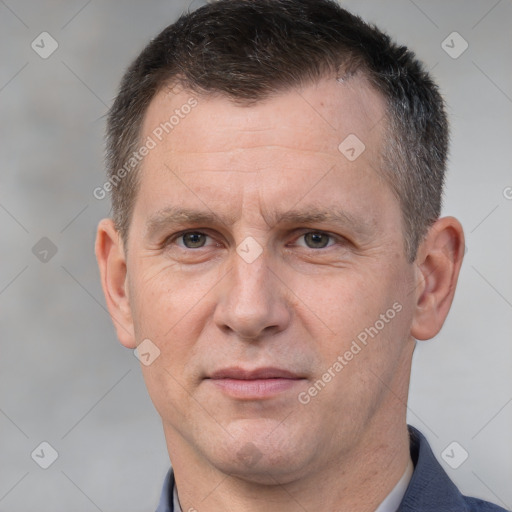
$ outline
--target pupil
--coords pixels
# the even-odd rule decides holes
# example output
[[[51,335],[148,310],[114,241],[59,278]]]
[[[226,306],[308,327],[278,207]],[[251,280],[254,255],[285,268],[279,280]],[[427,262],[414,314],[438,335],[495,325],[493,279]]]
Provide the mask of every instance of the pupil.
[[[190,247],[194,248],[201,247],[204,245],[204,238],[202,234],[200,233],[190,233],[185,235],[184,240],[185,245],[190,248]]]

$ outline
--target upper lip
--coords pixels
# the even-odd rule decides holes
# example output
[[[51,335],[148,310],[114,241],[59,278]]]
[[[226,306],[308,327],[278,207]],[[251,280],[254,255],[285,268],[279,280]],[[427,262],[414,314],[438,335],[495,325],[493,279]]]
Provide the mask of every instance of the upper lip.
[[[227,379],[248,380],[269,379],[273,378],[296,379],[300,379],[302,377],[290,371],[284,369],[272,367],[264,367],[250,370],[237,367],[233,367],[229,368],[223,369],[214,372],[208,377],[211,379]]]

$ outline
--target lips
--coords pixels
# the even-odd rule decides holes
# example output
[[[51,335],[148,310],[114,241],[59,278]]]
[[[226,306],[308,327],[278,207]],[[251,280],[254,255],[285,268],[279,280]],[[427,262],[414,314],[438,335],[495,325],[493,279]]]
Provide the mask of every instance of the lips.
[[[273,379],[300,379],[301,377],[287,370],[272,367],[247,370],[236,367],[219,370],[211,374],[210,379],[225,379],[248,380]]]
[[[225,394],[233,398],[244,400],[258,400],[272,398],[291,389],[305,378],[286,369],[271,367],[260,368],[250,370],[237,367],[233,367],[216,371],[212,373],[208,380]]]

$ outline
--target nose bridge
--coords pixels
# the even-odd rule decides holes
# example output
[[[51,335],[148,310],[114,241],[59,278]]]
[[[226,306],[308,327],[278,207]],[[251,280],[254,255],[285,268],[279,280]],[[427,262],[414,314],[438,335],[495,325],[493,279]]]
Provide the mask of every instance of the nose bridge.
[[[216,311],[215,320],[219,327],[238,334],[241,338],[252,339],[261,336],[264,331],[280,331],[286,327],[289,319],[284,296],[280,288],[280,284],[271,271],[269,255],[263,250],[255,257],[254,252],[251,258],[246,258],[247,254],[254,250],[249,240],[249,246],[245,247],[242,242],[233,256],[233,265],[228,282]],[[241,249],[248,250],[245,254]]]
[[[232,273],[233,281],[230,295],[233,300],[233,306],[242,314],[247,315],[261,313],[270,306],[269,302],[272,298],[272,294],[269,292],[272,285],[270,274],[268,258],[264,251],[254,259],[247,259],[239,254],[248,248],[243,241],[238,248],[237,253],[233,263],[234,267]],[[254,249],[249,246],[249,253]]]

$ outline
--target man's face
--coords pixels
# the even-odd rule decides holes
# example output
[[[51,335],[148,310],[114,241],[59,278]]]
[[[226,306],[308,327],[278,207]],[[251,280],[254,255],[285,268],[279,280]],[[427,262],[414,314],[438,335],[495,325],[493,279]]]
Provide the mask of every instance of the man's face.
[[[314,85],[286,92],[250,106],[238,106],[223,97],[200,97],[188,91],[159,93],[150,105],[144,122],[142,140],[152,137],[157,143],[145,158],[127,246],[127,282],[136,343],[149,338],[161,354],[143,370],[149,393],[163,420],[168,446],[180,457],[190,458],[229,473],[263,482],[286,481],[360,454],[365,440],[380,426],[391,424],[397,415],[403,418],[413,342],[410,336],[413,301],[414,266],[405,259],[400,207],[390,188],[377,172],[383,142],[384,102],[357,78],[343,83],[328,78]],[[154,131],[179,110],[179,122],[159,141]],[[198,106],[183,109],[193,96]]]

